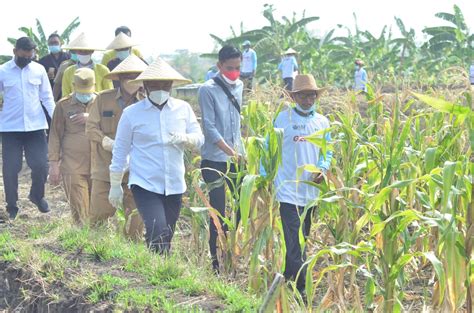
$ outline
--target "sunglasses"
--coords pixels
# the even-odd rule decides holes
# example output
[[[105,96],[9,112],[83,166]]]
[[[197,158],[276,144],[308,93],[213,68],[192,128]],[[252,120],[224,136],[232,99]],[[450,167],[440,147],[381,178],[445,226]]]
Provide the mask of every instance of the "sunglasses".
[[[298,93],[296,95],[302,100],[311,99],[313,100],[317,98],[317,93],[306,94],[302,94]]]

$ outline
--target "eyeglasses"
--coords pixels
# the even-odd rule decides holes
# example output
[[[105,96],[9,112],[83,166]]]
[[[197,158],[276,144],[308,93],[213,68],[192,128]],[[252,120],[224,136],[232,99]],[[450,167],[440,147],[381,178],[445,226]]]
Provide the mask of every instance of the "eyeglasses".
[[[297,93],[297,95],[301,100],[305,100],[309,99],[313,100],[317,98],[317,93],[305,94],[303,94]]]

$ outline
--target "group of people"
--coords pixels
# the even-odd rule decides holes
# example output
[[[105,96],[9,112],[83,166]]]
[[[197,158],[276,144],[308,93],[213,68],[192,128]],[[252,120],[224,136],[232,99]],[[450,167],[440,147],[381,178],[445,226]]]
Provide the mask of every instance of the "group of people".
[[[126,220],[124,232],[131,239],[141,239],[144,230],[149,249],[161,254],[169,253],[176,224],[179,218],[183,195],[186,191],[184,151],[189,148],[200,148],[202,177],[209,187],[209,203],[222,217],[226,217],[226,188],[240,188],[235,174],[245,163],[246,153],[241,131],[243,80],[252,78],[256,68],[243,65],[248,58],[256,67],[256,57],[248,50],[241,51],[232,45],[220,48],[216,65],[218,72],[199,88],[198,99],[202,124],[198,122],[190,103],[171,97],[172,87],[190,82],[160,57],[148,66],[134,46],[129,29],[123,27],[118,29],[101,64],[95,64],[90,55],[99,48],[91,46],[86,36],[82,34],[63,48],[69,51],[70,59],[60,47],[60,38],[55,34],[50,36],[48,42],[51,53],[39,64],[32,61],[36,45],[29,37],[17,39],[13,59],[0,66],[0,91],[4,92],[3,109],[0,113],[0,130],[2,137],[3,177],[5,190],[6,210],[12,220],[18,213],[18,175],[22,167],[23,151],[31,171],[32,182],[29,198],[43,214],[50,211],[45,196],[45,186],[48,176],[50,183],[63,185],[75,223],[93,225],[104,223],[120,209],[125,212]],[[328,119],[316,112],[318,100],[324,92],[309,73],[294,76],[290,93],[293,104],[276,117],[274,126],[283,130],[282,164],[274,181],[286,245],[286,260],[285,277],[297,280],[297,288],[303,292],[305,278],[304,267],[305,253],[300,244],[300,230],[306,237],[310,232],[312,208],[306,208],[318,195],[318,188],[331,164],[332,153],[328,151],[323,155],[318,147],[306,141],[304,137],[329,127]],[[217,251],[217,221],[209,220],[209,247],[213,269],[218,273],[220,266]],[[297,178],[297,168],[309,163],[320,169],[319,173],[305,172]],[[52,119],[48,141],[46,132],[48,128],[47,117]],[[59,98],[52,91],[61,84]],[[223,231],[227,230],[227,224],[219,217]],[[325,140],[331,140],[327,131]]]

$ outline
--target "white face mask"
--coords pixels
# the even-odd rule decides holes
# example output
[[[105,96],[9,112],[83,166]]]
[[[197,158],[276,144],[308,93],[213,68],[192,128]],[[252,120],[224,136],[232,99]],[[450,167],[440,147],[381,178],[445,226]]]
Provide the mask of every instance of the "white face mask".
[[[121,87],[124,91],[130,95],[132,95],[136,93],[140,87],[140,85],[136,83],[131,83],[131,80],[126,80],[121,83]]]
[[[79,55],[78,53],[77,58],[79,62],[80,63],[84,65],[88,64],[91,60],[91,55]]]
[[[170,94],[168,91],[160,90],[155,90],[157,91],[152,91],[148,93],[148,96],[151,101],[156,104],[161,105],[169,99]]]
[[[315,104],[313,104],[310,108],[306,109],[302,108],[302,106],[300,106],[297,102],[296,106],[297,110],[301,112],[306,114],[310,114],[310,113],[314,112],[315,108]]]

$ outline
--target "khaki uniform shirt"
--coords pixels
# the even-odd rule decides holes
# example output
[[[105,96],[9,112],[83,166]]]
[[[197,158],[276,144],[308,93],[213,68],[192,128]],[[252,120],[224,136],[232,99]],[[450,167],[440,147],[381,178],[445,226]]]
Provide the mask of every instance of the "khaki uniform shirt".
[[[112,158],[112,153],[102,148],[102,141],[105,135],[114,140],[116,133],[118,124],[124,108],[146,97],[140,92],[127,103],[123,99],[119,88],[105,91],[99,94],[91,106],[90,113],[86,126],[86,133],[91,142],[91,179],[109,182],[109,168]],[[124,177],[124,181],[128,182],[128,173]]]
[[[53,87],[53,95],[55,102],[59,101],[62,97],[62,81],[64,74],[64,73],[67,68],[75,63],[73,60],[69,59],[60,64],[59,69],[58,67],[57,73],[54,80]]]
[[[81,104],[74,96],[70,96],[63,99],[57,103],[53,116],[49,137],[49,161],[60,161],[60,166],[62,174],[90,175],[90,143],[85,132],[85,125],[78,125],[73,123],[70,117],[75,114],[88,112],[91,104],[87,105]]]

